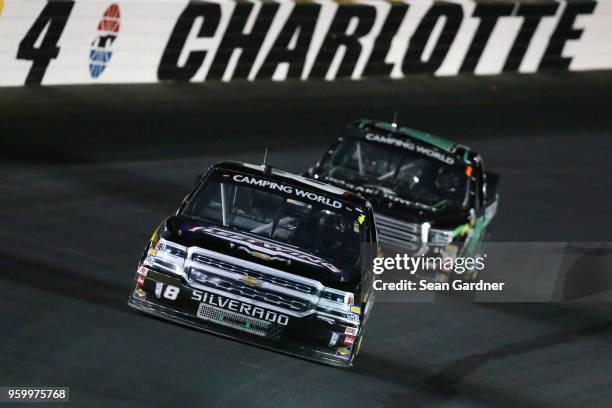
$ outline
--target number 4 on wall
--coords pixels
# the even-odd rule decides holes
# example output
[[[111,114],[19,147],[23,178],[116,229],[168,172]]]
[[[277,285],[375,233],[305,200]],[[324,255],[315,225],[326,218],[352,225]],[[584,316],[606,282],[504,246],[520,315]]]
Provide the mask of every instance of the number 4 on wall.
[[[27,84],[40,84],[51,60],[57,58],[60,49],[57,44],[65,26],[72,9],[74,5],[74,1],[49,1],[45,6],[36,20],[20,43],[17,54],[17,59],[32,60],[32,65],[25,82]]]

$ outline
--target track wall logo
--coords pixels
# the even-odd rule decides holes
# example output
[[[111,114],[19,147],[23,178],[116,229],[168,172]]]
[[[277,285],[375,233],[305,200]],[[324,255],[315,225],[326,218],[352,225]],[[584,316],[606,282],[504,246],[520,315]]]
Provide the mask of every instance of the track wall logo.
[[[118,4],[111,4],[104,13],[97,27],[98,34],[92,42],[89,57],[89,69],[91,77],[95,79],[99,77],[104,71],[112,56],[112,45],[116,39],[120,28],[120,10]]]
[[[109,0],[74,1],[70,0],[0,0],[2,12],[3,51],[0,55],[0,86],[16,86],[27,84],[77,84],[96,83],[105,72],[114,52],[130,56],[114,66],[105,79],[120,83],[152,83],[160,81],[256,80],[325,79],[402,78],[417,74],[447,76],[463,74],[494,75],[506,72],[532,73],[612,69],[612,53],[608,45],[612,43],[612,0],[549,0],[488,2],[469,0],[318,0],[314,1],[282,0],[175,0],[169,1],[139,0],[139,7],[121,18],[119,4]],[[130,30],[124,29],[117,43],[121,23],[129,24]],[[97,27],[95,35],[81,36]],[[105,9],[96,27],[98,14]]]
[[[455,75],[460,73],[495,74],[508,71],[535,72],[539,70],[569,70],[573,59],[568,50],[576,51],[580,45],[588,18],[596,10],[597,1],[516,2],[427,2],[423,1],[399,2],[382,1],[362,3],[338,1],[302,2],[222,2],[190,1],[179,16],[165,48],[158,70],[158,79],[181,81],[213,79],[229,80],[234,79],[324,79],[378,77],[402,77],[412,74]],[[606,34],[612,38],[612,29]]]

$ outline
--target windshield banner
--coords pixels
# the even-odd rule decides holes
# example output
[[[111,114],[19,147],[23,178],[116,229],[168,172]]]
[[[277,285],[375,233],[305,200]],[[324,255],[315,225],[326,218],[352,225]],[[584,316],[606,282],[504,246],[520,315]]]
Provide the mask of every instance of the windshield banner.
[[[230,179],[236,183],[243,184],[279,192],[293,197],[299,200],[305,200],[338,209],[343,207],[342,202],[329,197],[305,190],[289,185],[283,184],[273,181],[248,175],[238,174],[233,174]]]

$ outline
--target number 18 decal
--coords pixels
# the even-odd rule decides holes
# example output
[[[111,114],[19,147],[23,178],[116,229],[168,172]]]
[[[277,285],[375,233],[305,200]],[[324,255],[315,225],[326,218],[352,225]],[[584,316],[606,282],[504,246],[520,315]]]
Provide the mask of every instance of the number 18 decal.
[[[157,298],[163,297],[170,300],[176,300],[177,297],[180,291],[178,287],[170,285],[166,285],[160,282],[156,282],[155,294]],[[165,289],[164,288],[165,285]]]

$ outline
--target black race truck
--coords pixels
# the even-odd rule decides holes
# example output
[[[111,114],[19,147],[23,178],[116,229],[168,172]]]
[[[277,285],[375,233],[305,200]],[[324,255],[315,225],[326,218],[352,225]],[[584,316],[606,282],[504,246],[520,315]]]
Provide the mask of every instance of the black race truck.
[[[144,312],[203,330],[333,365],[350,366],[359,349],[366,321],[374,300],[365,255],[376,246],[376,230],[371,206],[364,198],[337,187],[263,166],[234,162],[224,162],[211,167],[197,182],[176,213],[165,220],[155,231],[146,246],[135,275],[134,287],[127,305]]]
[[[481,244],[485,239],[488,227],[496,214],[498,203],[497,187],[499,176],[485,170],[483,158],[469,147],[423,132],[389,123],[366,120],[360,120],[348,126],[346,133],[329,148],[319,162],[307,171],[306,176],[350,190],[368,199],[374,208],[379,241],[384,253],[397,252],[407,253],[413,256],[435,256],[454,259],[479,256],[482,250]],[[454,270],[450,268],[436,268],[420,272],[423,277],[438,281],[447,281]],[[464,280],[476,280],[479,268],[472,268],[458,277]]]

